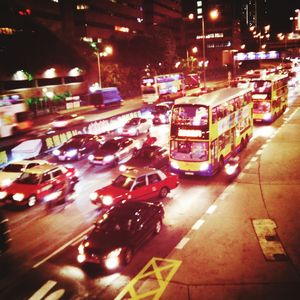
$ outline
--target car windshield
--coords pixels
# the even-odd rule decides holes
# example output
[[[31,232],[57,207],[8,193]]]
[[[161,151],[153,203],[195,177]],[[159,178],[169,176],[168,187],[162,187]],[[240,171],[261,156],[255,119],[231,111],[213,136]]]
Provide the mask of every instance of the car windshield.
[[[84,140],[80,138],[72,138],[66,142],[67,145],[71,147],[80,147],[84,142]]]
[[[118,150],[119,148],[119,143],[117,143],[113,141],[108,141],[104,143],[100,149],[103,150],[108,150],[112,152],[114,152]]]
[[[15,182],[19,183],[33,185],[38,184],[40,180],[41,176],[41,174],[24,173],[17,179],[17,181]]]
[[[131,119],[131,120],[127,122],[127,125],[138,125],[139,124],[139,120],[140,119],[135,118]]]
[[[13,164],[13,163],[8,165],[1,170],[4,172],[22,172],[22,170],[24,167],[24,165],[20,164]]]
[[[127,218],[123,218],[111,217],[108,219],[107,219],[100,223],[97,223],[96,227],[95,228],[95,232],[102,232],[109,233],[124,232],[129,231],[131,226],[132,220]]]
[[[130,190],[132,186],[135,181],[135,178],[134,178],[121,174],[114,180],[112,184],[113,186],[125,189]]]

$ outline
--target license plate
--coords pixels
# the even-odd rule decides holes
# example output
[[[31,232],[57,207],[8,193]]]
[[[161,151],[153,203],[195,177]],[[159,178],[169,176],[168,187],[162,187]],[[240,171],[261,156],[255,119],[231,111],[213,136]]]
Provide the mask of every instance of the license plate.
[[[194,173],[192,172],[185,172],[185,175],[194,175]]]

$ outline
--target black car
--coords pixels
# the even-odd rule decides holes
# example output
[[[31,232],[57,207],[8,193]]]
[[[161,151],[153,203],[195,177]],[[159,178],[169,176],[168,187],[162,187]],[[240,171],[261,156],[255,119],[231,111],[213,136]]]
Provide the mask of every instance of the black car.
[[[100,135],[86,134],[79,134],[72,137],[67,141],[53,151],[52,153],[57,159],[62,161],[69,160],[78,160],[95,150],[103,141],[105,137]]]
[[[161,231],[162,225],[162,221],[164,217],[164,209],[162,203],[132,202],[119,203],[106,212],[95,224],[95,226],[91,233],[83,240],[78,248],[78,252],[77,261],[82,264],[92,263],[101,265],[105,270],[114,270],[123,265],[129,264],[135,252],[147,239]]]
[[[123,171],[127,169],[136,168],[148,167],[158,169],[167,170],[169,165],[169,159],[168,150],[165,148],[161,147],[157,145],[151,145],[147,146],[143,146],[138,153],[138,155],[132,158],[125,164],[120,166],[120,171]]]
[[[141,147],[141,142],[135,139],[128,137],[115,137],[108,140],[102,145],[97,148],[88,158],[91,164],[96,165],[100,165],[104,166],[109,165],[117,165],[121,161],[128,159],[136,155]]]
[[[9,237],[9,232],[7,222],[8,224],[8,220],[0,211],[0,255],[6,251],[9,247],[10,238]]]

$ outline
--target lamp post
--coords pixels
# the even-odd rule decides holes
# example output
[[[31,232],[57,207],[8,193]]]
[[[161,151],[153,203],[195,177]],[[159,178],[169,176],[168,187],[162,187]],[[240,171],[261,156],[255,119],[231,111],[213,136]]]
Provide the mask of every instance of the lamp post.
[[[100,57],[103,56],[107,56],[112,54],[113,52],[113,48],[111,46],[107,46],[105,47],[103,52],[100,52],[98,48],[96,42],[95,44],[94,42],[90,45],[96,50],[95,53],[97,57],[97,61],[98,77],[98,82],[99,88],[102,88],[101,75],[101,62]]]
[[[202,64],[203,70],[203,86],[205,90],[206,88],[206,58],[205,47],[206,49],[205,42],[205,25],[204,16],[203,14],[201,18],[202,20],[202,35],[203,57],[203,66]],[[209,14],[211,19],[215,20],[216,19],[219,17],[219,13],[218,9],[212,9]]]

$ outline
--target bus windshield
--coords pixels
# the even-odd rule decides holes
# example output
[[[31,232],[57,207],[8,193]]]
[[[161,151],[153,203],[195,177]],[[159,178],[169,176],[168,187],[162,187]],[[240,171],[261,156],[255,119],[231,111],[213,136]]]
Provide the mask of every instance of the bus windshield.
[[[203,106],[187,105],[176,105],[173,109],[172,120],[172,124],[179,125],[201,126],[208,126],[208,108]]]
[[[173,158],[177,160],[190,161],[207,161],[208,159],[208,142],[204,142],[182,141],[172,141],[171,144],[170,154],[171,158]]]
[[[253,94],[266,94],[271,95],[271,85],[272,87],[271,81],[261,80],[254,80],[250,82],[254,90]]]

